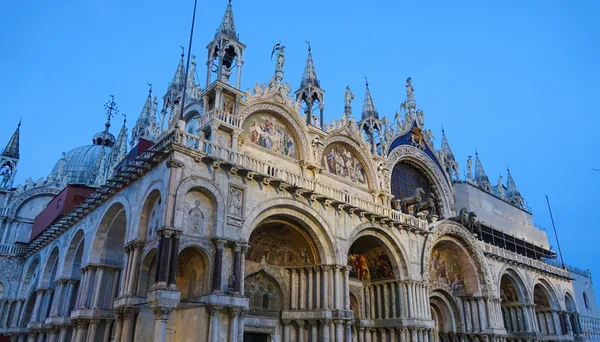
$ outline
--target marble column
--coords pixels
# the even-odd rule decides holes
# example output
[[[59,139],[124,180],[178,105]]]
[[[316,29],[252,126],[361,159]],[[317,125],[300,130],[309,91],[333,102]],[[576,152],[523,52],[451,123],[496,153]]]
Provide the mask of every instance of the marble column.
[[[313,320],[314,321],[308,321],[309,324],[311,328],[311,341],[318,341],[318,322]]]
[[[342,342],[343,340],[343,325],[344,321],[342,320],[336,320],[335,323],[336,328],[335,337],[335,341],[338,342]]]
[[[299,299],[299,303],[298,307],[301,311],[302,310],[306,309],[306,273],[304,268],[300,268],[302,269],[298,269],[299,274],[298,275],[298,283]]]
[[[296,341],[299,342],[304,342],[305,330],[305,322],[302,320],[298,320],[296,321],[297,327],[297,336]]]
[[[137,311],[135,308],[127,307],[123,311],[123,324],[121,338],[121,342],[132,342],[133,338],[134,330],[133,330],[135,318]]]
[[[307,298],[307,304],[306,308],[309,310],[313,310],[313,272],[312,268],[308,268],[307,271],[307,289],[308,293]]]
[[[0,323],[0,327],[8,327],[8,321],[10,309],[13,304],[14,301],[8,301],[6,305],[6,314],[3,314],[1,317]]]
[[[289,320],[282,320],[283,326],[283,330],[282,341],[289,341],[291,340],[290,331],[290,325],[291,321]]]
[[[168,306],[153,306],[152,308],[154,315],[155,320],[154,329],[154,342],[165,342],[166,338],[166,332],[167,322],[171,313],[174,309],[174,307]]]
[[[327,342],[331,341],[330,334],[331,320],[327,319],[326,319],[322,321],[322,331],[323,341],[327,341]]]
[[[33,309],[31,314],[30,321],[31,322],[38,322],[39,313],[43,296],[44,296],[45,289],[36,289],[35,292],[36,292],[36,296]]]
[[[93,292],[92,308],[96,309],[100,309],[102,292],[103,292],[103,282],[105,270],[105,268],[101,266],[100,265],[97,269],[97,276],[95,280],[95,284]]]
[[[231,315],[230,330],[229,337],[229,341],[232,342],[237,342],[238,336],[239,321],[239,317],[241,310],[238,308],[232,308],[230,309]],[[159,342],[165,342],[163,341],[165,340],[161,341]]]
[[[66,342],[68,331],[68,326],[66,325],[61,325],[60,328],[58,336],[58,342]]]
[[[240,261],[241,254],[242,244],[238,243],[235,243],[233,253],[233,263],[234,285],[234,291],[237,295],[241,293],[241,285],[243,281],[243,276],[241,273],[241,259]]]
[[[346,321],[345,324],[345,341],[349,342],[353,341],[352,334],[352,321]],[[313,339],[313,341],[317,341],[315,340]]]
[[[298,297],[298,276],[297,269],[290,269],[290,281],[291,291],[290,306],[292,310],[294,310],[298,308],[298,303],[297,305]]]
[[[343,267],[343,271],[344,299],[344,310],[349,311],[350,311],[350,294],[349,279],[350,267]]]
[[[336,264],[333,268],[334,272],[333,278],[334,286],[334,291],[332,294],[334,297],[334,309],[341,309],[342,307],[341,303],[339,302],[343,299],[340,295],[340,270],[341,266],[337,265]]]
[[[124,296],[126,293],[128,288],[128,284],[129,272],[131,267],[132,257],[131,249],[131,245],[127,245],[123,247],[125,252],[124,258],[125,260],[123,269],[120,275],[121,279],[119,283],[120,284],[118,292],[118,297]],[[155,283],[157,280],[160,262],[158,262],[156,263],[155,278]],[[162,246],[162,240],[159,239],[159,244],[158,249],[157,258],[160,258],[160,254]]]
[[[321,299],[321,268],[317,266],[317,267],[314,268],[315,280],[315,284],[316,308],[318,309],[322,309],[323,307]]]
[[[100,321],[99,319],[91,319],[89,323],[87,337],[87,342],[95,342],[96,340],[96,334],[98,325]]]
[[[76,342],[82,342],[86,341],[86,335],[88,328],[88,322],[84,320],[80,320],[76,322],[77,326]]]
[[[390,292],[391,310],[390,317],[392,318],[396,318],[398,317],[397,310],[398,309],[396,303],[396,283],[390,283]]]
[[[370,294],[370,288],[369,290],[370,285],[366,284],[364,285],[363,286],[363,317],[367,319],[371,319],[371,310],[370,305],[371,307]]]
[[[219,293],[221,292],[223,260],[223,254],[224,246],[226,241],[222,239],[214,239],[213,242],[216,248],[215,255],[215,262],[212,291],[214,293]]]
[[[358,327],[357,332],[357,342],[366,342],[365,339],[365,328],[363,327]],[[397,342],[395,341],[393,340],[393,342]]]
[[[111,337],[113,322],[115,321],[107,320],[105,322],[105,326],[104,333],[103,342],[110,342],[112,337],[112,335]]]
[[[386,303],[388,298],[388,293],[387,284],[382,284],[382,288],[383,292],[381,303],[382,311],[381,309],[383,319],[387,319],[390,318],[389,307]]]
[[[55,295],[52,301],[52,302],[49,315],[52,317],[58,316],[58,313],[66,287],[65,288],[66,280],[64,279],[60,279],[55,282],[56,284],[56,288]]]
[[[322,307],[326,309],[331,308],[330,304],[329,287],[329,266],[325,265],[323,267],[322,265],[322,270],[323,278],[322,276],[323,292],[323,303]]]
[[[140,262],[139,257],[140,259],[140,253],[144,245],[144,243],[140,241],[136,241],[132,243],[133,250],[133,254],[130,271],[128,275],[129,280],[127,286],[128,284],[127,291],[127,295],[132,296],[135,294],[135,290],[137,286],[138,271]]]
[[[245,320],[244,316],[245,311],[243,310],[241,310],[238,319],[238,342],[244,342],[244,332]]]
[[[170,290],[177,290],[176,279],[176,274],[178,262],[179,246],[179,241],[181,233],[180,231],[173,231],[171,238],[171,245],[170,249],[171,253],[169,263],[169,269],[167,283]]]
[[[218,342],[219,340],[219,317],[220,311],[222,307],[218,306],[211,306],[209,307],[210,313],[210,320],[209,341],[212,342]]]
[[[58,313],[59,316],[68,316],[70,315],[71,307],[71,303],[75,285],[78,280],[71,279],[67,281],[67,290],[65,298],[65,300],[59,308]]]
[[[119,309],[115,311],[115,314],[116,318],[115,323],[114,342],[121,342],[122,338],[123,323],[124,319],[123,310]]]

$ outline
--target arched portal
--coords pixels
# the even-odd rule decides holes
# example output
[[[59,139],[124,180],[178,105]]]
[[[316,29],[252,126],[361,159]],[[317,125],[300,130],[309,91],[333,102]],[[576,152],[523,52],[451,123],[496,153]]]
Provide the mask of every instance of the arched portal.
[[[460,315],[453,298],[449,293],[443,290],[437,289],[430,294],[430,304],[431,316],[435,324],[433,331],[433,340],[430,338],[430,342],[447,342],[454,341],[454,336],[460,329]]]
[[[538,332],[544,335],[561,335],[560,327],[560,323],[558,320],[558,315],[555,310],[556,308],[553,301],[552,290],[547,287],[546,284],[540,282],[535,285],[533,293],[534,299],[535,310],[538,328]]]
[[[304,228],[287,218],[274,216],[264,221],[252,232],[249,241],[250,246],[246,255],[248,261],[260,263],[263,259],[267,264],[278,266],[297,266],[314,264],[318,264],[320,260],[315,244]]]
[[[176,281],[177,285],[181,292],[181,297],[182,301],[191,298],[197,298],[207,293],[209,289],[207,263],[203,254],[197,248],[189,247],[182,250],[179,255]]]
[[[437,283],[437,285],[447,289],[450,293],[463,294],[471,294],[479,292],[479,285],[477,272],[474,265],[465,248],[454,239],[449,237],[443,237],[434,245],[431,251],[429,271],[429,276],[430,282]]]
[[[509,333],[521,333],[530,331],[529,327],[531,326],[528,317],[526,304],[527,302],[526,296],[524,292],[523,283],[519,276],[513,271],[513,270],[509,270],[501,276],[500,286],[501,308],[503,321],[505,330]]]
[[[394,271],[398,272],[398,267],[392,261],[391,252],[388,247],[375,237],[371,236],[362,236],[355,241],[351,246],[349,250],[347,263],[350,267],[350,277],[363,281],[374,281],[386,279],[391,279],[395,278]]]

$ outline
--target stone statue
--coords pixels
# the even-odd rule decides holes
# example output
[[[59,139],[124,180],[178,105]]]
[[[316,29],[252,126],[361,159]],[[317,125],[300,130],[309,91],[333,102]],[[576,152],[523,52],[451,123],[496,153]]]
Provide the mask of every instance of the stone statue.
[[[225,65],[222,66],[221,77],[221,81],[225,83],[227,83],[229,82],[229,78],[231,74],[231,69]]]
[[[474,177],[473,179],[472,162],[472,156],[468,156],[467,163],[467,178],[469,182],[473,182]]]
[[[414,103],[414,97],[413,93],[414,89],[412,86],[411,81],[411,77],[408,77],[405,84],[407,96],[407,102],[411,102],[412,100]]]
[[[415,189],[414,194],[413,196],[407,197],[400,200],[400,203],[403,211],[406,213],[408,212],[408,206],[411,205],[415,205],[419,207],[422,202],[425,191],[421,188],[420,187]],[[418,208],[416,209],[418,210],[414,210],[415,213],[419,212]]]
[[[34,187],[35,185],[31,177],[30,177],[26,179],[25,184],[25,189],[28,190]]]
[[[1,180],[0,183],[0,188],[7,188],[11,185],[9,184],[10,180],[12,171],[9,166],[4,166],[0,171]]]
[[[285,46],[281,46],[281,47],[277,52],[276,67],[276,71],[283,71],[283,67],[285,62]]]
[[[394,118],[395,123],[396,121],[397,131],[400,132],[404,130],[404,129],[402,121],[400,116],[400,112],[398,111],[396,111]]]
[[[422,129],[424,126],[424,112],[420,109],[416,111],[416,122],[418,127]]]
[[[351,102],[354,98],[354,95],[351,90],[349,84],[346,88],[345,97],[345,107],[348,112],[351,112]]]

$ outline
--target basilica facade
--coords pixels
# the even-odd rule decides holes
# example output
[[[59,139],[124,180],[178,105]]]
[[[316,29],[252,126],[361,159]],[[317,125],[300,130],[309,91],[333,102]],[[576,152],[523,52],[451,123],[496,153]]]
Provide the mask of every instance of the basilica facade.
[[[443,132],[439,149],[435,147],[422,110],[417,107],[411,78],[404,82],[407,97],[392,120],[378,114],[367,83],[362,107],[353,105],[354,93],[347,87],[342,118],[324,123],[324,92],[318,80],[310,46],[300,86],[295,92],[284,78],[285,46],[275,46],[275,70],[267,83],[258,83],[246,91],[240,90],[245,45],[239,40],[230,3],[207,53],[206,83],[195,80],[196,58],[186,71],[183,55],[160,106],[151,89],[130,135],[124,122],[116,138],[110,131],[111,119],[116,112],[113,98],[107,104],[108,119],[104,129],[92,137],[92,143],[63,154],[48,177],[13,186],[18,164],[20,124],[0,157],[0,290],[0,334],[12,341],[125,341],[212,341],[250,342],[283,341],[488,342],[536,340],[565,341],[590,339],[585,330],[599,329],[593,318],[583,327],[579,297],[593,298],[593,290],[578,291],[569,270],[545,261],[556,258],[545,232],[535,227],[532,216],[510,173],[492,185],[478,155],[467,160],[467,174],[461,177],[457,161]]]

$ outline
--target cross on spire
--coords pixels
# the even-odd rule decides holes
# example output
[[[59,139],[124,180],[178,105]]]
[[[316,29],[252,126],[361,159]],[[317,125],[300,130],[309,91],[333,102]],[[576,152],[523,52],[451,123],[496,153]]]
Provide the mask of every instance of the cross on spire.
[[[106,126],[106,130],[107,132],[110,126],[110,121],[119,111],[117,106],[114,100],[114,95],[109,95],[111,99],[104,105],[106,111],[107,121],[105,125]]]

